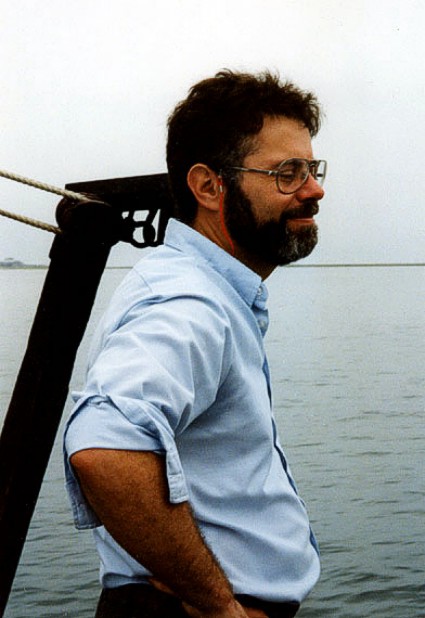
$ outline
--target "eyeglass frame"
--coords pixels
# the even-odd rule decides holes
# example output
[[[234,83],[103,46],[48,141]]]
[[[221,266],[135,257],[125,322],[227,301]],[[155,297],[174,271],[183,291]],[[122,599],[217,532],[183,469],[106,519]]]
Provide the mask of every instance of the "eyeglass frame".
[[[231,169],[243,172],[250,172],[262,174],[266,174],[268,176],[274,176],[276,179],[276,183],[277,189],[281,194],[288,195],[296,193],[307,181],[310,174],[311,174],[316,182],[321,186],[323,186],[327,171],[327,160],[312,160],[296,157],[291,157],[280,162],[276,170],[269,170],[258,168],[250,168],[239,166],[230,166],[226,169]],[[281,190],[279,183],[279,176],[280,170],[284,165],[291,161],[302,161],[307,163],[309,171],[305,178],[302,182],[295,190],[286,192]],[[323,164],[323,173],[321,179],[318,179],[312,171],[315,166],[317,170],[320,164]]]

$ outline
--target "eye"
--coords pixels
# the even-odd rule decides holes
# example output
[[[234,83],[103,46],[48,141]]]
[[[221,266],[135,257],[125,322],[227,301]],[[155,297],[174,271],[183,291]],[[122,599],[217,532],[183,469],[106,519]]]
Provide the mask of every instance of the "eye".
[[[293,159],[285,162],[280,168],[278,174],[279,181],[286,184],[290,184],[297,180],[304,175],[304,169],[303,162],[298,160]]]
[[[279,181],[288,184],[292,183],[295,179],[296,178],[296,174],[292,172],[288,171],[280,171],[278,174]]]

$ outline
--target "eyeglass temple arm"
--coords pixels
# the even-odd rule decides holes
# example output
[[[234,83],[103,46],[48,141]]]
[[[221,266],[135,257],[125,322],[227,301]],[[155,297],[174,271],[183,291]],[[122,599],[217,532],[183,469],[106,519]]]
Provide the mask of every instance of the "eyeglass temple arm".
[[[256,168],[249,168],[237,166],[233,166],[229,169],[233,169],[238,171],[251,172],[265,174],[269,176],[275,176],[279,173],[278,172],[277,170],[267,170]]]

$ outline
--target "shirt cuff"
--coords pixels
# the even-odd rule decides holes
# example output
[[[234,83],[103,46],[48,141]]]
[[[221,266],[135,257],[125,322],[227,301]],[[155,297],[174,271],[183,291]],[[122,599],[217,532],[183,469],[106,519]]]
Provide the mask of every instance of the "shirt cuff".
[[[100,521],[85,498],[69,460],[72,455],[81,450],[97,448],[156,452],[165,456],[167,478],[169,489],[169,498],[171,503],[180,503],[188,500],[188,491],[173,433],[164,415],[152,405],[146,402],[139,403],[137,412],[128,401],[113,401],[108,398],[96,396],[86,398],[78,403],[65,427],[64,440],[64,456],[66,485],[73,513],[75,526],[79,529],[93,528],[102,525]]]

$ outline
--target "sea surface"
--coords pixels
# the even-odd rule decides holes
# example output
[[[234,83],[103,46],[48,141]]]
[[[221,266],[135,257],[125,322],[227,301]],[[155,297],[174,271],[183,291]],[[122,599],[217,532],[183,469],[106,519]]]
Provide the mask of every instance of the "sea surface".
[[[298,267],[282,268],[269,278],[271,326],[266,340],[274,388],[274,405],[282,441],[300,491],[307,505],[322,554],[322,578],[298,615],[302,618],[332,617],[345,618],[425,618],[425,424],[424,379],[425,316],[425,266],[326,267]],[[97,559],[89,532],[77,532],[73,527],[64,485],[59,434],[54,449],[6,611],[5,618],[92,617],[99,592]],[[0,422],[7,408],[46,271],[45,270],[0,270]],[[85,340],[78,355],[71,388],[80,388],[88,342],[95,324],[114,288],[126,273],[126,269],[106,269]],[[63,417],[69,414],[69,403]]]

